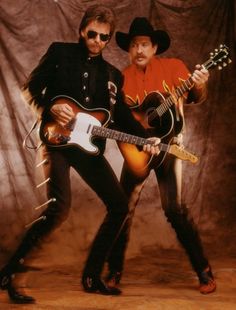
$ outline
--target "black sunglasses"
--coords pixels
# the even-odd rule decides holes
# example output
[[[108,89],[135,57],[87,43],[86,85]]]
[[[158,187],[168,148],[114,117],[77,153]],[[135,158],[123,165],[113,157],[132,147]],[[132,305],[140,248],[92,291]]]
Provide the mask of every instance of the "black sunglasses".
[[[105,42],[109,40],[110,38],[110,34],[97,33],[96,31],[90,30],[87,33],[88,40],[89,39],[93,39],[97,37],[98,34],[99,36],[101,41]]]

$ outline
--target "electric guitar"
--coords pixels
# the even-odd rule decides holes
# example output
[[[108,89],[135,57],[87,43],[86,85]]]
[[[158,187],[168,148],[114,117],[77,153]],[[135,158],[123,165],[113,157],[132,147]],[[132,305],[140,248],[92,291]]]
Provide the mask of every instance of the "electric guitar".
[[[68,96],[57,96],[52,100],[53,104],[68,104],[72,109],[76,117],[65,126],[62,126],[56,122],[53,118],[48,118],[41,121],[39,128],[39,135],[42,142],[51,147],[60,148],[72,146],[75,146],[80,148],[87,153],[95,155],[99,153],[99,149],[92,141],[94,137],[99,137],[107,139],[111,139],[122,142],[128,145],[134,145],[137,151],[136,145],[141,146],[148,144],[153,144],[153,142],[146,139],[111,129],[105,127],[109,122],[111,116],[109,111],[103,108],[89,109],[84,108],[81,104],[74,99]],[[130,170],[138,177],[144,177],[149,169],[147,169],[148,163],[155,159],[155,164],[157,165],[163,161],[163,157],[168,153],[173,155],[181,159],[196,163],[199,159],[194,155],[175,144],[169,144],[159,143],[160,154],[152,156],[145,152],[141,151],[142,155],[139,160],[128,156],[124,158]]]
[[[148,93],[141,105],[136,105],[131,107],[132,113],[136,120],[140,122],[145,129],[149,137],[158,136],[165,144],[170,144],[174,136],[178,135],[183,130],[183,118],[180,113],[177,112],[175,102],[194,86],[194,83],[191,76],[187,80],[183,81],[181,85],[174,89],[175,99],[168,93],[163,94],[157,91]],[[161,164],[155,162],[156,158],[152,158],[148,166],[146,164],[145,166],[147,154],[144,152],[139,152],[135,146],[119,142],[118,145],[123,156],[128,162],[135,161],[137,166],[142,167],[143,165],[143,173],[147,175],[149,172],[146,170]],[[229,50],[225,45],[221,45],[212,53],[210,53],[210,58],[201,66],[207,69],[213,68],[218,65],[218,69],[220,70],[227,65],[226,60],[229,64],[232,61],[228,58],[229,54]]]

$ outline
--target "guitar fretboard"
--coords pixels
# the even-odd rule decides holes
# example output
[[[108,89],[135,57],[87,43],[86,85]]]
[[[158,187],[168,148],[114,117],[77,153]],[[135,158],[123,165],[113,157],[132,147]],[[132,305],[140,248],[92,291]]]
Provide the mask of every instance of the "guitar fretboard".
[[[177,100],[181,97],[194,86],[194,83],[191,75],[189,78],[181,83],[181,85],[175,88],[175,99],[170,95],[151,113],[148,115],[149,122],[153,121],[157,116],[161,117],[170,108],[175,104],[175,100]],[[214,57],[209,58],[206,62],[201,65],[204,68],[209,69],[212,67],[216,66],[218,62],[220,62],[223,60],[227,59],[228,53],[228,49],[225,45],[221,45],[220,47],[220,51],[215,54]],[[226,63],[223,63],[223,66],[226,66]],[[230,58],[229,60],[229,64],[231,62]]]
[[[175,100],[174,99],[171,95],[165,99],[163,103],[156,108],[150,115],[149,113],[149,121],[150,121],[154,120],[157,116],[161,117],[165,112],[175,104]],[[176,100],[183,96],[184,93],[188,91],[194,86],[194,83],[191,76],[190,78],[182,82],[182,83],[179,87],[175,88],[175,92],[176,96],[175,95]]]
[[[147,139],[132,135],[107,128],[98,126],[93,126],[92,131],[92,135],[105,138],[107,139],[111,139],[122,142],[136,145],[141,146],[143,146],[149,144],[154,145],[155,142]],[[168,151],[169,145],[161,143],[157,145],[161,151]]]

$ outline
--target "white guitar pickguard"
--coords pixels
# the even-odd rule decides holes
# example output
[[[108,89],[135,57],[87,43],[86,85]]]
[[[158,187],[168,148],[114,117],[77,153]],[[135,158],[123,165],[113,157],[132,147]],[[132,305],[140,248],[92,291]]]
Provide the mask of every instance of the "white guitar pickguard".
[[[94,117],[88,114],[81,112],[77,114],[76,120],[73,131],[71,132],[70,139],[70,144],[73,143],[77,144],[86,151],[90,153],[97,153],[98,149],[91,141],[92,136],[91,131],[92,133],[93,126],[99,126],[100,128],[101,124],[99,120],[98,120]]]

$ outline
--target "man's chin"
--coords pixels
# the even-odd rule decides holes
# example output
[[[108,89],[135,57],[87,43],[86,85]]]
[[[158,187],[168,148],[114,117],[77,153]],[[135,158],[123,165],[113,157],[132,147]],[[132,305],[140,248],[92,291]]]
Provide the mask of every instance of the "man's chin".
[[[147,63],[144,61],[137,61],[137,59],[134,63],[138,68],[143,69],[146,67]]]
[[[97,55],[101,54],[101,49],[97,48],[93,48],[95,49],[90,49],[89,52],[90,56],[99,56]]]

